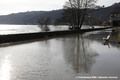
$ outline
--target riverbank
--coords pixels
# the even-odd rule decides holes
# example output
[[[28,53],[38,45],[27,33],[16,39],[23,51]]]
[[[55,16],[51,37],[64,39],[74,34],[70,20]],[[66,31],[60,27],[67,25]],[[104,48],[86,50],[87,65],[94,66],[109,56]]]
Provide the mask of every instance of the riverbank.
[[[32,33],[18,34],[14,34],[4,35],[0,35],[0,44],[6,43],[17,42],[30,40],[39,39],[43,39],[52,37],[56,37],[61,36],[73,34],[81,33],[93,31],[102,30],[111,28],[113,27],[108,27],[104,28],[100,28],[88,29],[74,30],[68,30],[58,31],[54,31],[42,32]]]

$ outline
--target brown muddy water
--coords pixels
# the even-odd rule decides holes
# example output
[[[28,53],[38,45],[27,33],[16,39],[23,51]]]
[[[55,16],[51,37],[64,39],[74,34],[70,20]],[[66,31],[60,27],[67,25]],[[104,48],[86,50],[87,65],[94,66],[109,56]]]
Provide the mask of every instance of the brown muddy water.
[[[42,40],[34,42],[21,44],[13,45],[5,47],[0,47],[0,80],[120,80],[120,31],[112,33],[111,32],[110,28],[109,30],[101,31],[90,32],[82,34],[71,35],[62,37],[45,40]],[[104,42],[103,37],[108,37],[106,36],[110,34],[112,34],[110,40],[106,45]]]

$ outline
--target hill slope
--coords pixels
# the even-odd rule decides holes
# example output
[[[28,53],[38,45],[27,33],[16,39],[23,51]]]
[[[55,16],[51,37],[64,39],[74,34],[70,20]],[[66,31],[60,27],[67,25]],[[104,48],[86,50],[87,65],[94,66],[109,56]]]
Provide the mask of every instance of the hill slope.
[[[49,16],[53,22],[54,20],[55,22],[55,19],[60,17],[63,10],[62,9],[60,10],[46,11],[39,11],[25,12],[12,14],[3,16],[0,16],[0,24],[37,24],[37,23],[41,16],[44,17],[45,16]],[[91,16],[98,20],[98,19],[102,21],[108,21],[109,19],[110,14],[114,11],[115,12],[116,11],[120,11],[120,3],[117,3],[113,5],[105,8],[101,8],[94,10],[91,14]]]
[[[96,18],[102,21],[108,21],[111,13],[114,12],[120,12],[120,3],[115,3],[114,5],[104,8],[102,8],[98,9],[91,13],[91,15],[95,18]]]
[[[41,18],[39,17],[43,17],[46,16],[50,17],[53,22],[56,18],[57,18],[61,16],[62,10],[54,10],[56,11],[52,10],[54,11],[39,11],[25,12],[12,14],[3,16],[0,16],[0,24],[37,24],[39,19]]]

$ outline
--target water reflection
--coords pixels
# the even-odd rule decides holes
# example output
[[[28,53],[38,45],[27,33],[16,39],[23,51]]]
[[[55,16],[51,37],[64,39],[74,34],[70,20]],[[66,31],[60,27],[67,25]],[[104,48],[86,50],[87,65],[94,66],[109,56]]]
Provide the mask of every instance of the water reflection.
[[[109,41],[104,41],[103,44],[108,46],[110,49],[110,46]]]
[[[1,47],[0,50],[0,80],[80,80],[75,78],[77,77],[75,76],[93,75],[97,76],[96,75],[100,76],[100,74],[104,76],[106,75],[110,76],[109,74],[113,75],[114,76],[119,76],[120,72],[120,66],[119,62],[120,58],[120,51],[118,46],[112,44],[115,38],[112,39],[112,36],[109,45],[110,43],[110,48],[106,47],[103,43],[103,37],[105,37],[110,33],[108,32],[90,32],[92,33],[79,34],[62,37],[47,40],[43,40],[24,44],[14,45],[6,47]],[[114,35],[117,36],[119,35]]]
[[[94,41],[96,41],[106,46],[107,45],[110,49],[110,46],[115,46],[113,47],[119,48],[120,46],[120,31],[112,32],[112,30],[108,31],[110,32],[104,31],[102,31],[95,34],[91,34],[85,37],[88,39]],[[110,39],[108,40],[110,41],[106,41],[102,39],[108,36],[109,35],[111,35]]]
[[[5,56],[5,57],[2,62],[1,64],[0,71],[0,80],[10,80],[11,75],[10,77],[11,74],[10,71],[11,70],[11,66],[10,62],[8,58],[9,58],[9,56]]]
[[[113,31],[112,33],[112,37],[110,42],[112,45],[117,47],[120,48],[120,28],[116,28],[114,33]]]
[[[78,35],[74,37],[69,39],[70,38],[66,38],[63,42],[64,42],[64,46],[63,46],[65,53],[64,51],[65,60],[70,64],[71,64],[76,74],[90,73],[90,69],[93,64],[95,61],[95,57],[98,55],[97,52],[93,51],[89,46],[90,42],[88,41],[90,40],[84,39],[82,35]]]

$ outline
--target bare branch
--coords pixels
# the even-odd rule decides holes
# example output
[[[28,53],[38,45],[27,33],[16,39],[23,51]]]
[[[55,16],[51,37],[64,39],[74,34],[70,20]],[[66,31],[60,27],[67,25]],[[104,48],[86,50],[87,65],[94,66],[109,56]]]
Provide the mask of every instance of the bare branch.
[[[73,27],[71,28],[77,29],[81,29],[82,25],[84,21],[85,15],[86,17],[86,12],[87,8],[93,7],[93,6],[97,0],[69,0],[65,3],[64,8],[64,10],[62,16],[64,22],[65,20],[65,23],[70,24],[68,25]]]

